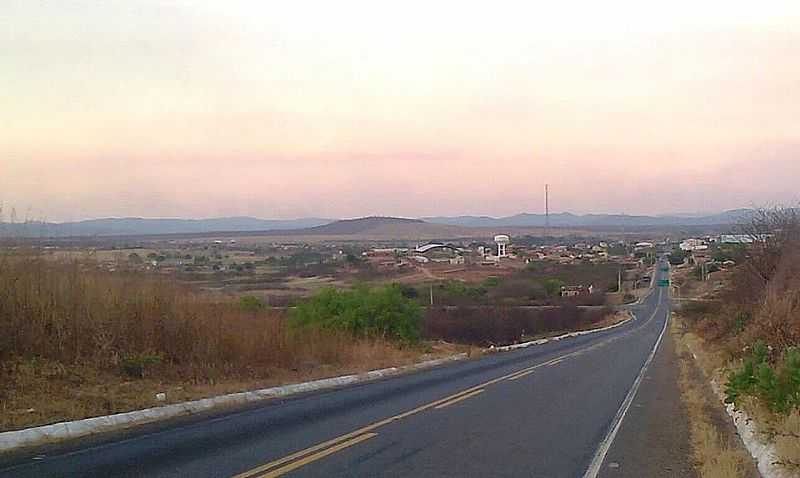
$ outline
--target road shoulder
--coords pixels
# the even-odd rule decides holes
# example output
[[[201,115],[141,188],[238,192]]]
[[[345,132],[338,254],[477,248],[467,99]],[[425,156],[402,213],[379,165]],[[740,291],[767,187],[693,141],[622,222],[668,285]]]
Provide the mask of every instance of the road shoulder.
[[[674,346],[674,339],[671,334],[665,334],[664,339],[646,373],[643,382],[607,455],[598,476],[604,478],[676,477],[685,478],[698,476],[692,466],[689,419],[686,407],[681,398],[681,392],[678,382],[679,375],[678,360]]]

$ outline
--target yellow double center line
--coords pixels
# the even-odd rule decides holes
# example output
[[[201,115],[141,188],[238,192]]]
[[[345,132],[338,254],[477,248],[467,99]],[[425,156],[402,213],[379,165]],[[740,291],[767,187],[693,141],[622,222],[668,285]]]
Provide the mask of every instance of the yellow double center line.
[[[441,409],[472,397],[481,393],[485,391],[484,389],[480,389],[460,396],[454,399],[444,403],[442,403],[434,407],[436,409]]]
[[[625,333],[597,343],[585,348],[563,355],[542,363],[496,378],[446,397],[379,421],[340,436],[305,449],[237,475],[232,478],[275,478],[301,467],[376,436],[375,429],[430,409],[441,409],[480,394],[489,386],[505,380],[514,381],[530,374],[538,368],[555,365],[568,358],[605,345],[628,335],[632,330]]]
[[[343,441],[315,453],[310,454],[294,461],[289,460],[296,458],[298,454],[302,455],[302,451],[295,454],[265,465],[244,474],[236,476],[258,476],[258,478],[273,478],[281,476],[289,472],[342,450],[377,436],[377,433],[370,432],[362,434],[353,438]],[[305,452],[312,450],[310,449],[303,451]],[[284,465],[288,461],[290,462]]]

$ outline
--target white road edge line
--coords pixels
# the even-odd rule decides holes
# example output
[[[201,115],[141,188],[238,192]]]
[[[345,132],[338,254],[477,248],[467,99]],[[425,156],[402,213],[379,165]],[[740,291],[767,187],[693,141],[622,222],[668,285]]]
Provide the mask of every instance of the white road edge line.
[[[596,478],[599,473],[606,456],[637,393],[647,369],[654,357],[658,349],[668,325],[670,317],[667,311],[664,325],[660,334],[650,354],[646,360],[621,406],[612,422],[612,426],[606,436],[600,444],[588,468],[582,478]],[[652,319],[658,312],[658,307],[651,318]]]

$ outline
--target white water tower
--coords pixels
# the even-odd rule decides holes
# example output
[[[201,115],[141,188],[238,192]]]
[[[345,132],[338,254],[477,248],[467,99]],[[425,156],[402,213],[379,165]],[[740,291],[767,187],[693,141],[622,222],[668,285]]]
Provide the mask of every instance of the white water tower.
[[[510,236],[502,234],[494,236],[494,240],[497,245],[497,257],[499,258],[503,257],[507,257],[507,246],[510,242]]]

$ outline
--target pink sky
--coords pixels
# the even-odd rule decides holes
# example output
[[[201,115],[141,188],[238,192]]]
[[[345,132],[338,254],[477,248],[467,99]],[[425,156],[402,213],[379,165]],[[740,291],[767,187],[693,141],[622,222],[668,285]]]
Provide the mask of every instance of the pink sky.
[[[37,217],[56,221],[109,216],[185,216],[251,215],[260,217],[487,214],[502,215],[543,210],[543,184],[551,183],[553,210],[578,212],[653,213],[711,211],[800,200],[800,1],[637,2],[481,2],[477,8],[463,2],[221,2],[214,8],[191,1],[74,1],[49,3],[13,0],[4,3],[0,45],[0,201]]]

